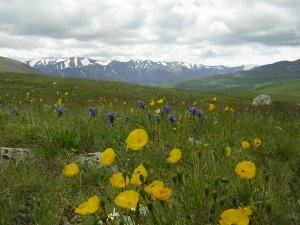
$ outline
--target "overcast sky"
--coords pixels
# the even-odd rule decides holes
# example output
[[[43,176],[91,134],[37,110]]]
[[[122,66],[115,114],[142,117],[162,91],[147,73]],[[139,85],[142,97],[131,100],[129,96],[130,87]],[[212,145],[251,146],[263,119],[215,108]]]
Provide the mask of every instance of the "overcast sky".
[[[0,0],[0,55],[19,60],[28,60],[40,58],[81,56],[99,60],[104,59],[113,60],[148,59],[156,61],[180,61],[210,65],[221,65],[232,66],[246,64],[266,64],[284,60],[292,61],[300,58],[300,0],[294,0]]]

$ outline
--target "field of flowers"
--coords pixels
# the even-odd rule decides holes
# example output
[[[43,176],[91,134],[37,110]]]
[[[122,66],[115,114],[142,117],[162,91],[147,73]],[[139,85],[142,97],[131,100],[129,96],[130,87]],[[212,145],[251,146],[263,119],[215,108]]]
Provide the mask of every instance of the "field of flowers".
[[[0,224],[62,224],[171,224],[237,224],[241,225],[254,224],[300,224],[300,129],[299,108],[293,103],[275,102],[272,106],[262,107],[251,106],[251,98],[256,95],[245,95],[201,93],[145,87],[134,85],[54,78],[45,78],[37,77],[25,79],[18,75],[1,75],[0,84],[0,146],[29,148],[32,153],[21,159],[0,159]],[[77,156],[95,152],[101,152],[96,165],[77,161]]]

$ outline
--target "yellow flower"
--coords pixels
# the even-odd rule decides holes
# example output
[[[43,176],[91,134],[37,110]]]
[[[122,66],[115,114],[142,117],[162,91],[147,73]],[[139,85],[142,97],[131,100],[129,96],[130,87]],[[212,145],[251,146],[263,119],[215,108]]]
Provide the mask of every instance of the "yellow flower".
[[[94,195],[94,196],[90,198],[85,202],[81,203],[76,209],[75,207],[75,213],[79,214],[80,215],[88,215],[92,214],[98,210],[100,205],[100,198],[99,200],[98,196]]]
[[[100,154],[99,159],[101,163],[105,165],[109,165],[112,164],[115,159],[115,153],[113,149],[111,148],[107,148],[104,152]]]
[[[155,103],[152,99],[149,104],[150,106],[154,106],[155,104]]]
[[[261,141],[259,138],[255,138],[253,141],[253,145],[256,147],[260,147],[262,142]]]
[[[156,102],[159,104],[163,104],[164,100],[162,99],[164,98],[160,99]]]
[[[66,96],[70,94],[67,92],[64,93],[65,97]]]
[[[230,107],[229,111],[233,113],[236,111],[234,109]]]
[[[243,141],[241,144],[242,149],[246,149],[250,148],[250,143],[247,141]]]
[[[217,97],[215,97],[214,96],[213,101],[216,101],[217,99]]]
[[[256,172],[256,167],[254,163],[250,161],[244,161],[242,162],[237,164],[235,170],[235,171],[240,178],[248,180],[253,178],[255,176]]]
[[[210,112],[211,111],[214,110],[215,106],[214,104],[210,104],[209,107]]]
[[[133,186],[134,185],[138,186],[145,182],[147,176],[147,172],[144,166],[142,165],[140,165],[136,168],[135,168],[132,174],[132,176],[130,182]],[[143,183],[140,178],[143,177]]]
[[[169,199],[172,193],[172,190],[170,188],[166,187],[164,187],[164,185],[163,181],[157,180],[155,180],[150,184],[144,187],[145,192],[151,195],[157,199],[162,201],[167,200]]]
[[[179,161],[181,159],[182,155],[181,150],[176,148],[172,149],[174,150],[171,150],[169,158],[166,160],[171,163],[175,163]]]
[[[129,179],[128,175],[126,178],[126,182],[125,184],[125,180],[122,174],[123,173],[116,173],[118,174],[114,174],[111,178],[110,176],[110,182],[113,187],[119,188],[123,188],[129,184]]]
[[[125,191],[118,194],[114,201],[115,204],[120,207],[126,209],[131,209],[135,207],[136,207],[137,204],[139,199],[139,195],[136,191],[132,190],[127,190],[129,191]]]
[[[221,225],[247,225],[249,224],[249,220],[248,215],[243,213],[241,210],[237,209],[227,209],[229,210],[225,210],[221,215],[220,214],[221,220],[219,221]]]
[[[71,177],[78,174],[79,172],[79,168],[77,164],[76,163],[73,163],[66,165],[64,168],[63,172],[64,176],[69,177]]]
[[[135,129],[137,130],[133,130],[129,135],[126,140],[127,147],[133,150],[139,150],[145,146],[147,144],[148,140],[148,135],[146,131],[142,129]]]
[[[230,156],[231,155],[232,151],[230,147],[226,147],[226,156]]]
[[[230,107],[228,106],[227,105],[224,109],[225,111],[229,111]]]
[[[154,111],[156,112],[154,113],[158,114],[162,111],[159,109],[158,109]]]
[[[197,101],[194,101],[193,104],[194,107],[197,103]]]

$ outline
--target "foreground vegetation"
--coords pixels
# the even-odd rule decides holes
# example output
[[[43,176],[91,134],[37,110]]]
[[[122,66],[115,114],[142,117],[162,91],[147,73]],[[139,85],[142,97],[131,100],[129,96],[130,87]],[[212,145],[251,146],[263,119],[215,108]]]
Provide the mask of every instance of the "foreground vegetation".
[[[200,93],[109,82],[100,82],[19,74],[0,74],[0,146],[30,148],[33,152],[22,160],[2,160],[0,167],[0,224],[86,224],[101,223],[113,224],[117,222],[128,224],[230,224],[247,224],[247,219],[253,224],[299,224],[300,206],[300,131],[299,109],[294,99],[278,96],[271,107],[252,107],[251,102],[255,94],[226,94]],[[82,154],[103,151],[110,147],[117,154],[111,164],[96,166],[77,162],[76,157]],[[114,174],[122,173],[122,177],[131,179],[135,176],[134,171],[139,165],[143,165],[147,175],[139,176],[140,184],[130,182],[120,189],[112,186],[110,179]],[[131,143],[126,143],[129,133],[137,129],[143,129],[150,139],[139,150],[132,150]],[[145,187],[155,180],[163,181],[166,195],[162,196],[145,191]],[[94,196],[100,197],[100,207],[90,207],[84,214],[79,205]],[[131,194],[121,201],[116,201],[116,197],[127,190],[135,191],[138,195],[138,203],[127,202]],[[65,166],[72,163],[78,165],[79,169],[70,174],[63,173]],[[179,149],[182,155],[170,159],[171,149]],[[245,221],[233,221],[234,213],[238,213]],[[106,220],[117,214],[109,215],[115,210],[119,215],[118,220]],[[252,162],[251,166],[242,167],[244,162]],[[166,105],[171,107],[170,113],[166,109]],[[96,209],[93,213],[88,213],[90,209]],[[97,112],[94,117],[91,108]]]

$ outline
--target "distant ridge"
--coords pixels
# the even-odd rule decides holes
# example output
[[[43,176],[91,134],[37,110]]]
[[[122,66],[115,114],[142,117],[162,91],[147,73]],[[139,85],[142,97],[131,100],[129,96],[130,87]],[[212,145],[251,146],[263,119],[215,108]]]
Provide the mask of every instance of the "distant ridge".
[[[35,69],[31,67],[26,64],[16,60],[0,56],[0,73],[18,73],[37,74],[42,74],[40,71]]]
[[[161,61],[141,60],[118,61],[114,60],[107,60],[99,61],[88,58],[78,57],[71,57],[69,58],[61,58],[39,59],[25,62],[29,65],[45,74],[53,76],[70,77],[90,79],[101,80],[109,80],[148,85],[152,85],[181,80],[189,78],[197,78],[221,74],[233,73],[235,72],[253,68],[256,65],[250,65],[231,67],[227,67],[222,65],[214,66],[207,66],[200,64],[196,64],[176,61],[172,62]]]

